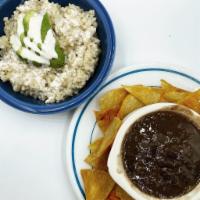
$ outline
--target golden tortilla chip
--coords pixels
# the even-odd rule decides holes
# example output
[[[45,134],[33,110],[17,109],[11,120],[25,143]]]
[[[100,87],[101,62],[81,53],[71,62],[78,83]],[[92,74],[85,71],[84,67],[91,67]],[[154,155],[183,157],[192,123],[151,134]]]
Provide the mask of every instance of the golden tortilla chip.
[[[103,111],[95,111],[95,115],[97,120],[97,123],[99,127],[102,131],[104,134],[106,130],[107,129],[111,122],[114,118],[115,117],[116,117],[119,111],[119,108],[114,108],[112,109],[111,109]]]
[[[166,81],[165,80],[161,80],[161,86],[164,91],[165,91],[163,95],[164,99],[168,102],[171,102],[178,103],[184,99],[187,95],[191,93],[191,92],[184,90],[180,88],[178,88],[172,85]]]
[[[89,150],[90,148],[91,153],[96,153],[97,152],[99,147],[103,140],[103,138],[98,138],[100,139],[97,139],[89,145]]]
[[[89,148],[91,152],[86,158],[85,161],[87,163],[92,167],[96,169],[105,170],[107,170],[107,161],[109,153],[110,152],[105,152],[104,154],[99,157],[96,156],[96,154],[103,140],[103,138],[100,138],[94,141],[94,142],[90,144]]]
[[[183,100],[188,94],[189,93],[184,92],[172,91],[168,91],[166,92],[165,92],[163,96],[167,102],[172,102],[177,103]]]
[[[97,157],[99,157],[109,149],[109,148],[112,144],[114,140],[118,130],[120,127],[122,122],[119,118],[115,117],[107,129],[105,133],[105,137],[104,135],[103,140],[97,152]]]
[[[107,92],[101,97],[100,98],[99,102],[100,110],[107,110],[115,108],[119,108],[120,107],[122,102],[126,96],[127,94],[126,90],[122,88],[118,88],[120,89],[115,89]]]
[[[164,80],[159,81],[161,82],[161,88],[165,90],[166,91],[170,90],[168,91],[186,92],[187,93],[188,92],[190,92],[183,89],[176,87],[173,85]]]
[[[200,100],[200,89],[198,89],[198,90],[194,92],[195,97],[199,100]]]
[[[119,112],[118,115],[119,118],[122,119],[127,115],[136,109],[140,108],[141,107],[145,105],[132,95],[128,94],[130,95],[127,95],[123,102]]]
[[[110,121],[102,120],[98,121],[97,120],[97,124],[100,129],[101,130],[104,135],[106,131],[110,124]]]
[[[113,119],[114,117],[115,116],[116,116],[119,110],[119,108],[111,108],[111,109],[99,111],[95,111],[96,120],[98,121],[104,119],[108,120],[109,121]]]
[[[116,185],[109,195],[107,199],[108,200],[120,200],[120,198],[116,196]]]
[[[94,169],[105,170],[106,172],[108,168],[107,167],[107,162],[110,150],[110,149],[107,151],[99,157],[97,157],[97,155],[95,153],[91,154],[89,154],[85,160],[86,164],[87,163]]]
[[[187,97],[192,97],[198,100],[199,102],[200,100],[200,89],[197,90],[191,93],[189,93]]]
[[[125,89],[131,94],[144,104],[147,105],[155,103],[158,103],[160,101],[161,95],[160,90],[156,89],[157,88],[148,87],[140,85],[135,85],[133,86],[124,86]]]
[[[84,169],[86,170],[81,170],[82,179],[83,179],[86,196],[86,200],[103,200],[107,199],[115,184],[114,182],[107,172],[99,170],[94,170]]]
[[[160,101],[158,102],[167,102],[167,101],[164,97],[164,96],[163,94],[160,98]]]
[[[121,187],[117,186],[116,189],[116,196],[120,198],[120,200],[135,200],[127,194]]]
[[[177,89],[175,87],[166,81],[162,79],[161,81],[160,79],[161,85],[161,87],[165,90],[172,90]]]
[[[184,98],[180,103],[194,110],[199,113],[200,113],[200,102],[198,98],[195,93],[193,93],[189,95]]]

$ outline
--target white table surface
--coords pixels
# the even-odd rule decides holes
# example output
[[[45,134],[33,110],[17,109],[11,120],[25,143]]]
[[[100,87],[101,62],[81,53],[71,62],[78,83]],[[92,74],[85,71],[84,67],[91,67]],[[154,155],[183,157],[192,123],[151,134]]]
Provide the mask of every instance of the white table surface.
[[[7,200],[76,200],[66,174],[65,142],[68,128],[73,111],[49,116],[41,116],[24,113],[14,109],[0,102],[0,200]],[[122,67],[141,64],[149,64],[183,66],[190,68],[193,74],[198,72],[200,67],[200,11],[200,0],[101,0],[109,12],[113,21],[117,38],[117,48],[115,61],[113,67],[113,71]]]

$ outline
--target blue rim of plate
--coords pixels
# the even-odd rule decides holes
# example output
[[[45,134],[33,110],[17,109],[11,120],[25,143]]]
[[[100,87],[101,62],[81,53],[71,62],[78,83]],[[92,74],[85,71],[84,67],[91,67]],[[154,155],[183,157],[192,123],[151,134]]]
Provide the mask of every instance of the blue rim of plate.
[[[113,24],[109,15],[107,11],[101,2],[98,0],[92,1],[94,0],[89,0],[94,9],[99,11],[99,15],[101,16],[102,21],[106,24],[105,27],[109,35],[108,36],[108,40],[109,42],[108,47],[109,51],[106,58],[103,66],[101,66],[102,70],[95,81],[81,94],[71,100],[66,101],[68,102],[63,102],[54,104],[40,105],[34,105],[30,103],[24,102],[15,98],[11,95],[9,94],[1,88],[0,89],[0,100],[1,100],[7,104],[22,111],[35,114],[48,114],[61,112],[70,109],[72,109],[78,106],[89,98],[93,94],[97,91],[109,73],[114,60],[116,47],[116,38],[114,29]],[[2,6],[6,1],[7,0],[0,0],[0,6]]]
[[[113,82],[123,77],[134,74],[144,72],[148,72],[157,71],[170,73],[178,75],[189,79],[200,85],[200,80],[197,79],[193,77],[182,72],[179,72],[174,70],[162,68],[142,68],[144,69],[133,70],[119,75],[110,80],[105,84],[99,88],[97,92],[89,99],[82,109],[77,119],[73,133],[72,137],[71,156],[72,160],[72,164],[73,174],[80,192],[81,193],[83,198],[85,199],[85,193],[83,188],[78,177],[75,160],[75,151],[74,146],[75,148],[75,143],[78,127],[85,110],[93,99],[100,91]],[[90,138],[91,140],[93,135],[94,129],[94,127],[93,127]],[[95,122],[95,126],[94,124],[95,127],[96,123]]]

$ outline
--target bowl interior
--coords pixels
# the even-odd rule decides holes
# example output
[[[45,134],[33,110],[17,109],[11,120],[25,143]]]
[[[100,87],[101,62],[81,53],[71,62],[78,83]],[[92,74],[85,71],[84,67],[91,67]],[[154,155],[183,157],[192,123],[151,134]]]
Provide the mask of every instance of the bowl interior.
[[[92,0],[53,0],[53,2],[58,3],[63,6],[65,6],[71,3],[79,6],[85,10],[89,10],[91,9],[95,10],[98,24],[97,33],[99,38],[101,42],[101,47],[102,53],[101,53],[98,65],[96,68],[95,72],[86,85],[79,93],[79,94],[67,99],[64,101],[60,103],[52,104],[48,104],[49,107],[58,106],[63,104],[64,103],[75,100],[76,99],[80,96],[87,92],[93,84],[99,77],[103,68],[102,66],[105,66],[107,61],[109,60],[105,60],[110,56],[110,50],[111,50],[109,46],[110,42],[110,38],[108,38],[109,32],[108,28],[109,24],[107,20],[102,12],[101,8],[97,5],[96,1]],[[0,90],[2,90],[11,97],[18,101],[26,103],[31,105],[33,104],[37,106],[41,106],[45,104],[42,101],[31,98],[33,97],[28,97],[21,94],[13,91],[12,87],[8,82],[4,83],[0,80]],[[19,4],[23,2],[22,0],[2,0],[2,2],[0,2],[0,35],[4,34],[3,30],[4,26],[3,18],[6,17],[10,17],[15,9]]]

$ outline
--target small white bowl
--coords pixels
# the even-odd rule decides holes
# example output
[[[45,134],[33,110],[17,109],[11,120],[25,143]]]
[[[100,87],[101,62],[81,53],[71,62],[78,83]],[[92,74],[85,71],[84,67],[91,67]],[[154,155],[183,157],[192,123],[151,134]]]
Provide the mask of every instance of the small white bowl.
[[[145,193],[140,190],[129,180],[123,167],[122,161],[121,158],[121,148],[125,134],[126,134],[129,128],[135,121],[139,119],[146,114],[161,110],[172,110],[183,114],[186,116],[191,116],[194,121],[198,121],[198,124],[200,124],[200,115],[194,111],[186,107],[171,103],[157,103],[155,104],[149,105],[139,109],[135,111],[130,114],[124,119],[123,123],[118,132],[113,145],[110,153],[109,156],[107,166],[108,164],[109,173],[116,183],[121,187],[132,197],[137,200],[161,200],[158,198],[156,198]],[[180,197],[171,199],[172,200],[200,200],[200,184],[198,184],[192,191]]]

